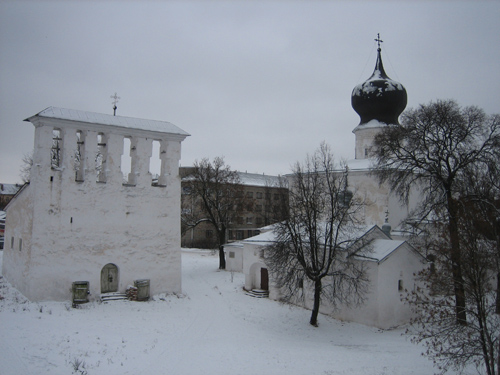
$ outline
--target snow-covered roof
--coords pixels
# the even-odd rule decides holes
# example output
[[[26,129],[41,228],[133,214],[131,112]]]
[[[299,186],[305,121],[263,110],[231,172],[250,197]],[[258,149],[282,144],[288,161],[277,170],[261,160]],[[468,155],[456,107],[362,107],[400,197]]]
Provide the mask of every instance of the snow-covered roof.
[[[406,241],[402,240],[398,240],[381,238],[377,238],[371,241],[369,246],[370,250],[366,255],[361,256],[357,255],[356,258],[362,260],[381,262],[385,260],[392,253],[403,245]],[[247,244],[245,243],[261,246],[266,246],[275,241],[275,233],[271,230],[238,242],[236,246],[242,246],[239,244]],[[379,227],[375,226],[368,226],[359,230],[357,237],[361,238],[372,231],[374,229]]]
[[[386,258],[393,252],[406,242],[402,240],[380,239],[375,239],[370,243],[371,251],[366,255],[362,256],[358,256],[358,258],[361,258],[374,261],[381,262]]]
[[[275,224],[266,227],[266,232],[262,232],[258,235],[250,237],[242,241],[244,243],[249,243],[256,244],[264,246],[275,241],[275,234],[272,229]],[[375,225],[371,226],[363,226],[355,230],[355,232],[349,234],[349,238],[361,238],[365,235],[370,232],[375,228],[379,228]],[[345,233],[341,235],[348,236]]]
[[[0,211],[0,220],[5,220],[6,218],[6,212],[4,211]]]
[[[279,187],[279,181],[280,177],[261,174],[248,173],[244,172],[238,172],[239,179],[242,185],[267,187]]]
[[[366,158],[368,159],[353,159],[349,160],[346,162],[347,166],[349,169],[349,171],[354,171],[369,170],[374,168],[376,160],[371,158]]]
[[[241,241],[237,241],[235,242],[231,242],[224,244],[224,248],[230,247],[233,248],[243,248],[243,245]]]
[[[0,183],[0,195],[15,195],[20,188],[22,187],[22,185],[12,184],[8,184]]]
[[[118,127],[164,133],[177,134],[185,137],[191,135],[170,122],[144,119],[135,118],[96,113],[78,110],[60,108],[56,107],[49,107],[35,115],[24,120],[27,121],[32,122],[35,118],[40,117],[74,121],[95,124],[99,124]]]
[[[255,244],[261,246],[265,246],[275,241],[275,235],[273,231],[267,231],[269,232],[264,232],[252,237],[250,237],[242,241],[244,243],[248,243]]]

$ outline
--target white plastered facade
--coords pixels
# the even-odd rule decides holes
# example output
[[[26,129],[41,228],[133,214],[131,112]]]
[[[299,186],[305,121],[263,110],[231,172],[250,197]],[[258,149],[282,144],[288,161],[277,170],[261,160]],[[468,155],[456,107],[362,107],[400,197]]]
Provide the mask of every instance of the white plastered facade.
[[[97,114],[51,107],[26,120],[35,125],[35,144],[30,181],[7,206],[6,239],[2,273],[11,284],[32,301],[57,300],[71,300],[71,286],[74,281],[89,281],[91,300],[101,294],[101,271],[106,264],[114,264],[118,271],[117,291],[122,292],[137,279],[150,279],[150,294],[165,292],[181,292],[180,205],[180,180],[178,172],[182,141],[188,134],[170,123]],[[161,174],[154,186],[149,168],[153,140],[160,143]],[[121,161],[124,150],[124,138],[130,139],[131,173],[124,178],[121,167]],[[51,153],[54,141],[54,129],[58,132],[60,154],[59,163],[55,167]],[[75,172],[75,153],[80,143],[80,161],[79,172]],[[102,156],[100,168],[95,164],[98,151]]]

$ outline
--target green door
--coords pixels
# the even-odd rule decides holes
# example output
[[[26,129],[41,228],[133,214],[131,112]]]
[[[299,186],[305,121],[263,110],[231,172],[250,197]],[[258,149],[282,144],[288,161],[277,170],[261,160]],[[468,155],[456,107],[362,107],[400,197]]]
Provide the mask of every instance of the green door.
[[[101,275],[101,293],[118,292],[118,269],[116,265],[112,264],[107,264],[102,268]]]

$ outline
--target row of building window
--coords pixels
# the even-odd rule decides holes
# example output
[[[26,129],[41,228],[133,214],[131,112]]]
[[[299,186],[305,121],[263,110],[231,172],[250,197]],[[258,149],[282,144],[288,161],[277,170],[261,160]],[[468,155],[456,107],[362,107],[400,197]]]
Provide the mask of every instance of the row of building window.
[[[257,235],[260,234],[260,230],[253,230],[249,229],[251,230],[229,230],[229,240],[242,240],[246,238],[252,237]]]
[[[229,239],[232,240],[243,240],[245,237],[245,231],[243,230],[229,230]],[[246,233],[247,234],[246,238],[247,238],[260,234],[260,230],[247,230]],[[205,235],[206,239],[210,239],[214,237],[214,233],[213,230],[206,230]]]
[[[253,217],[246,217],[246,219],[244,222],[244,218],[240,216],[236,217],[236,224],[241,225],[245,224],[244,223],[248,225],[253,225]],[[255,220],[255,224],[258,225],[262,225],[263,223],[264,222],[262,217],[256,217]],[[233,220],[231,219],[230,218],[229,224],[233,224]]]
[[[264,193],[262,192],[256,192],[255,195],[256,199],[263,199],[264,197]],[[250,191],[247,191],[246,193],[246,197],[252,199],[253,199],[254,195],[254,192]],[[273,199],[275,200],[279,200],[280,198],[280,194],[276,193],[273,194]],[[271,198],[271,193],[267,192],[265,194],[265,198],[268,200],[272,199]]]

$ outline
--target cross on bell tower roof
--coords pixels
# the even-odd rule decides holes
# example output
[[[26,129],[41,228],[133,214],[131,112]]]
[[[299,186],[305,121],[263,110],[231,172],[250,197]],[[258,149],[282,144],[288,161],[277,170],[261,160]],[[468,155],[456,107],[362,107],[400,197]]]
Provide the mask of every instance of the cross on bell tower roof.
[[[116,116],[116,111],[117,107],[116,105],[119,100],[120,99],[122,98],[118,97],[116,92],[115,91],[114,95],[110,96],[111,99],[114,99],[112,103],[113,105],[113,115]]]

